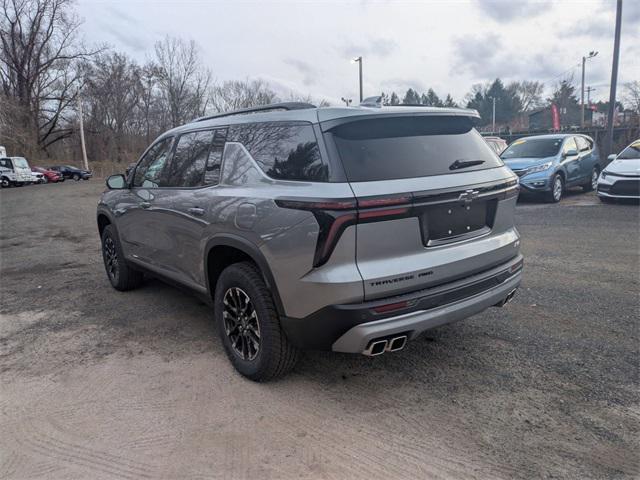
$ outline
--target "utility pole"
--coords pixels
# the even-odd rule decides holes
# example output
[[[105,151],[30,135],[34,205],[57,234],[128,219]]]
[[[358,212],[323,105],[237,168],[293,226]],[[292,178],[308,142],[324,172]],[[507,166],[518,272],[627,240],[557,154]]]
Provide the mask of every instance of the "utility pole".
[[[80,92],[78,92],[78,97],[79,119],[80,135],[83,160],[84,169],[89,170],[88,162],[87,157],[86,151],[84,131],[83,120],[83,113],[82,102]]]
[[[613,118],[615,110],[618,67],[620,46],[621,26],[622,4],[622,0],[617,0],[616,22],[615,31],[614,47],[611,78],[609,105],[607,120],[607,137],[605,149],[605,158],[612,153],[613,145]]]
[[[352,62],[360,64],[359,65],[359,101],[362,102],[363,100],[363,69],[362,65],[363,61],[362,55],[358,57],[353,59]]]
[[[595,57],[599,53],[596,51],[590,51],[588,57],[582,56],[582,64],[581,87],[581,127],[584,128],[585,106],[584,102],[585,82],[585,64],[588,59]]]
[[[596,90],[596,88],[594,87],[589,86],[586,88],[587,96],[587,106],[590,106],[590,94],[591,92]]]
[[[496,98],[494,97],[489,97],[493,99],[492,100],[493,105],[492,106],[492,134],[496,133],[495,132],[496,109]]]

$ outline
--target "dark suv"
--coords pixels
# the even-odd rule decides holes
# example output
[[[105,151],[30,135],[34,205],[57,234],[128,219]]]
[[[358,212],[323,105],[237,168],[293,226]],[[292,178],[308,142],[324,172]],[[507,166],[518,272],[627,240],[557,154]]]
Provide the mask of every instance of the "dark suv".
[[[145,271],[191,288],[212,303],[219,334],[231,362],[246,377],[264,381],[291,370],[301,348],[377,355],[398,350],[424,330],[473,315],[510,300],[521,281],[522,260],[519,236],[514,226],[514,209],[519,189],[517,178],[472,127],[477,111],[420,107],[344,108],[316,108],[309,104],[286,103],[206,117],[164,133],[147,149],[129,176],[112,175],[98,206],[97,217],[107,275],[114,288],[124,291],[138,286]]]

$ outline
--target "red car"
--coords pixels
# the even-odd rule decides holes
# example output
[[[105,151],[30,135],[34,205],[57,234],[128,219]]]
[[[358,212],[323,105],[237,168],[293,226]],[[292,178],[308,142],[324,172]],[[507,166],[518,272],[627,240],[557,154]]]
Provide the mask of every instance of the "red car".
[[[53,182],[55,183],[64,181],[64,176],[58,172],[40,167],[33,167],[30,169],[34,172],[42,173],[44,176],[47,182]]]

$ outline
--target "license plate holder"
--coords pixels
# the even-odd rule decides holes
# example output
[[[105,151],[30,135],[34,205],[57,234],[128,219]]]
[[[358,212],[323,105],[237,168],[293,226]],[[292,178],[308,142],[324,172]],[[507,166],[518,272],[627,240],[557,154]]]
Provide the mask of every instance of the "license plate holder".
[[[455,203],[428,206],[421,216],[421,227],[425,246],[432,246],[461,240],[486,233],[490,230],[491,224],[490,217],[493,210],[493,205],[489,205],[492,201],[478,201],[467,204]]]

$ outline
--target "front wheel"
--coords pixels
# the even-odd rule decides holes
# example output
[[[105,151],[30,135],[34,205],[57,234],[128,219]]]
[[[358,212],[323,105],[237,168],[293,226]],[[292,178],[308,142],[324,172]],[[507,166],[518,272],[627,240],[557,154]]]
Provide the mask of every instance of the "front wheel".
[[[563,194],[564,188],[564,182],[562,176],[559,174],[555,174],[552,179],[551,185],[551,189],[546,195],[546,200],[550,203],[558,203],[561,199]]]
[[[80,179],[80,175],[76,174],[74,174],[72,178],[74,179],[72,180],[79,181]]]
[[[0,187],[3,188],[7,188],[11,186],[11,183],[9,179],[5,177],[2,177],[0,180]]]
[[[584,192],[589,192],[594,190],[598,187],[597,186],[599,175],[599,171],[598,167],[594,167],[591,172],[590,179],[589,183],[583,185],[582,188]]]
[[[114,288],[121,291],[125,291],[133,289],[137,287],[142,283],[143,275],[140,271],[132,269],[127,263],[124,257],[119,238],[115,229],[112,225],[107,225],[104,229],[101,237],[102,243],[102,252],[105,269],[111,284]]]
[[[291,370],[297,362],[299,351],[290,343],[281,327],[278,315],[271,294],[255,264],[248,262],[242,262],[231,265],[224,270],[217,281],[214,298],[215,318],[219,334],[228,358],[239,373],[252,380],[262,382],[282,376]]]

